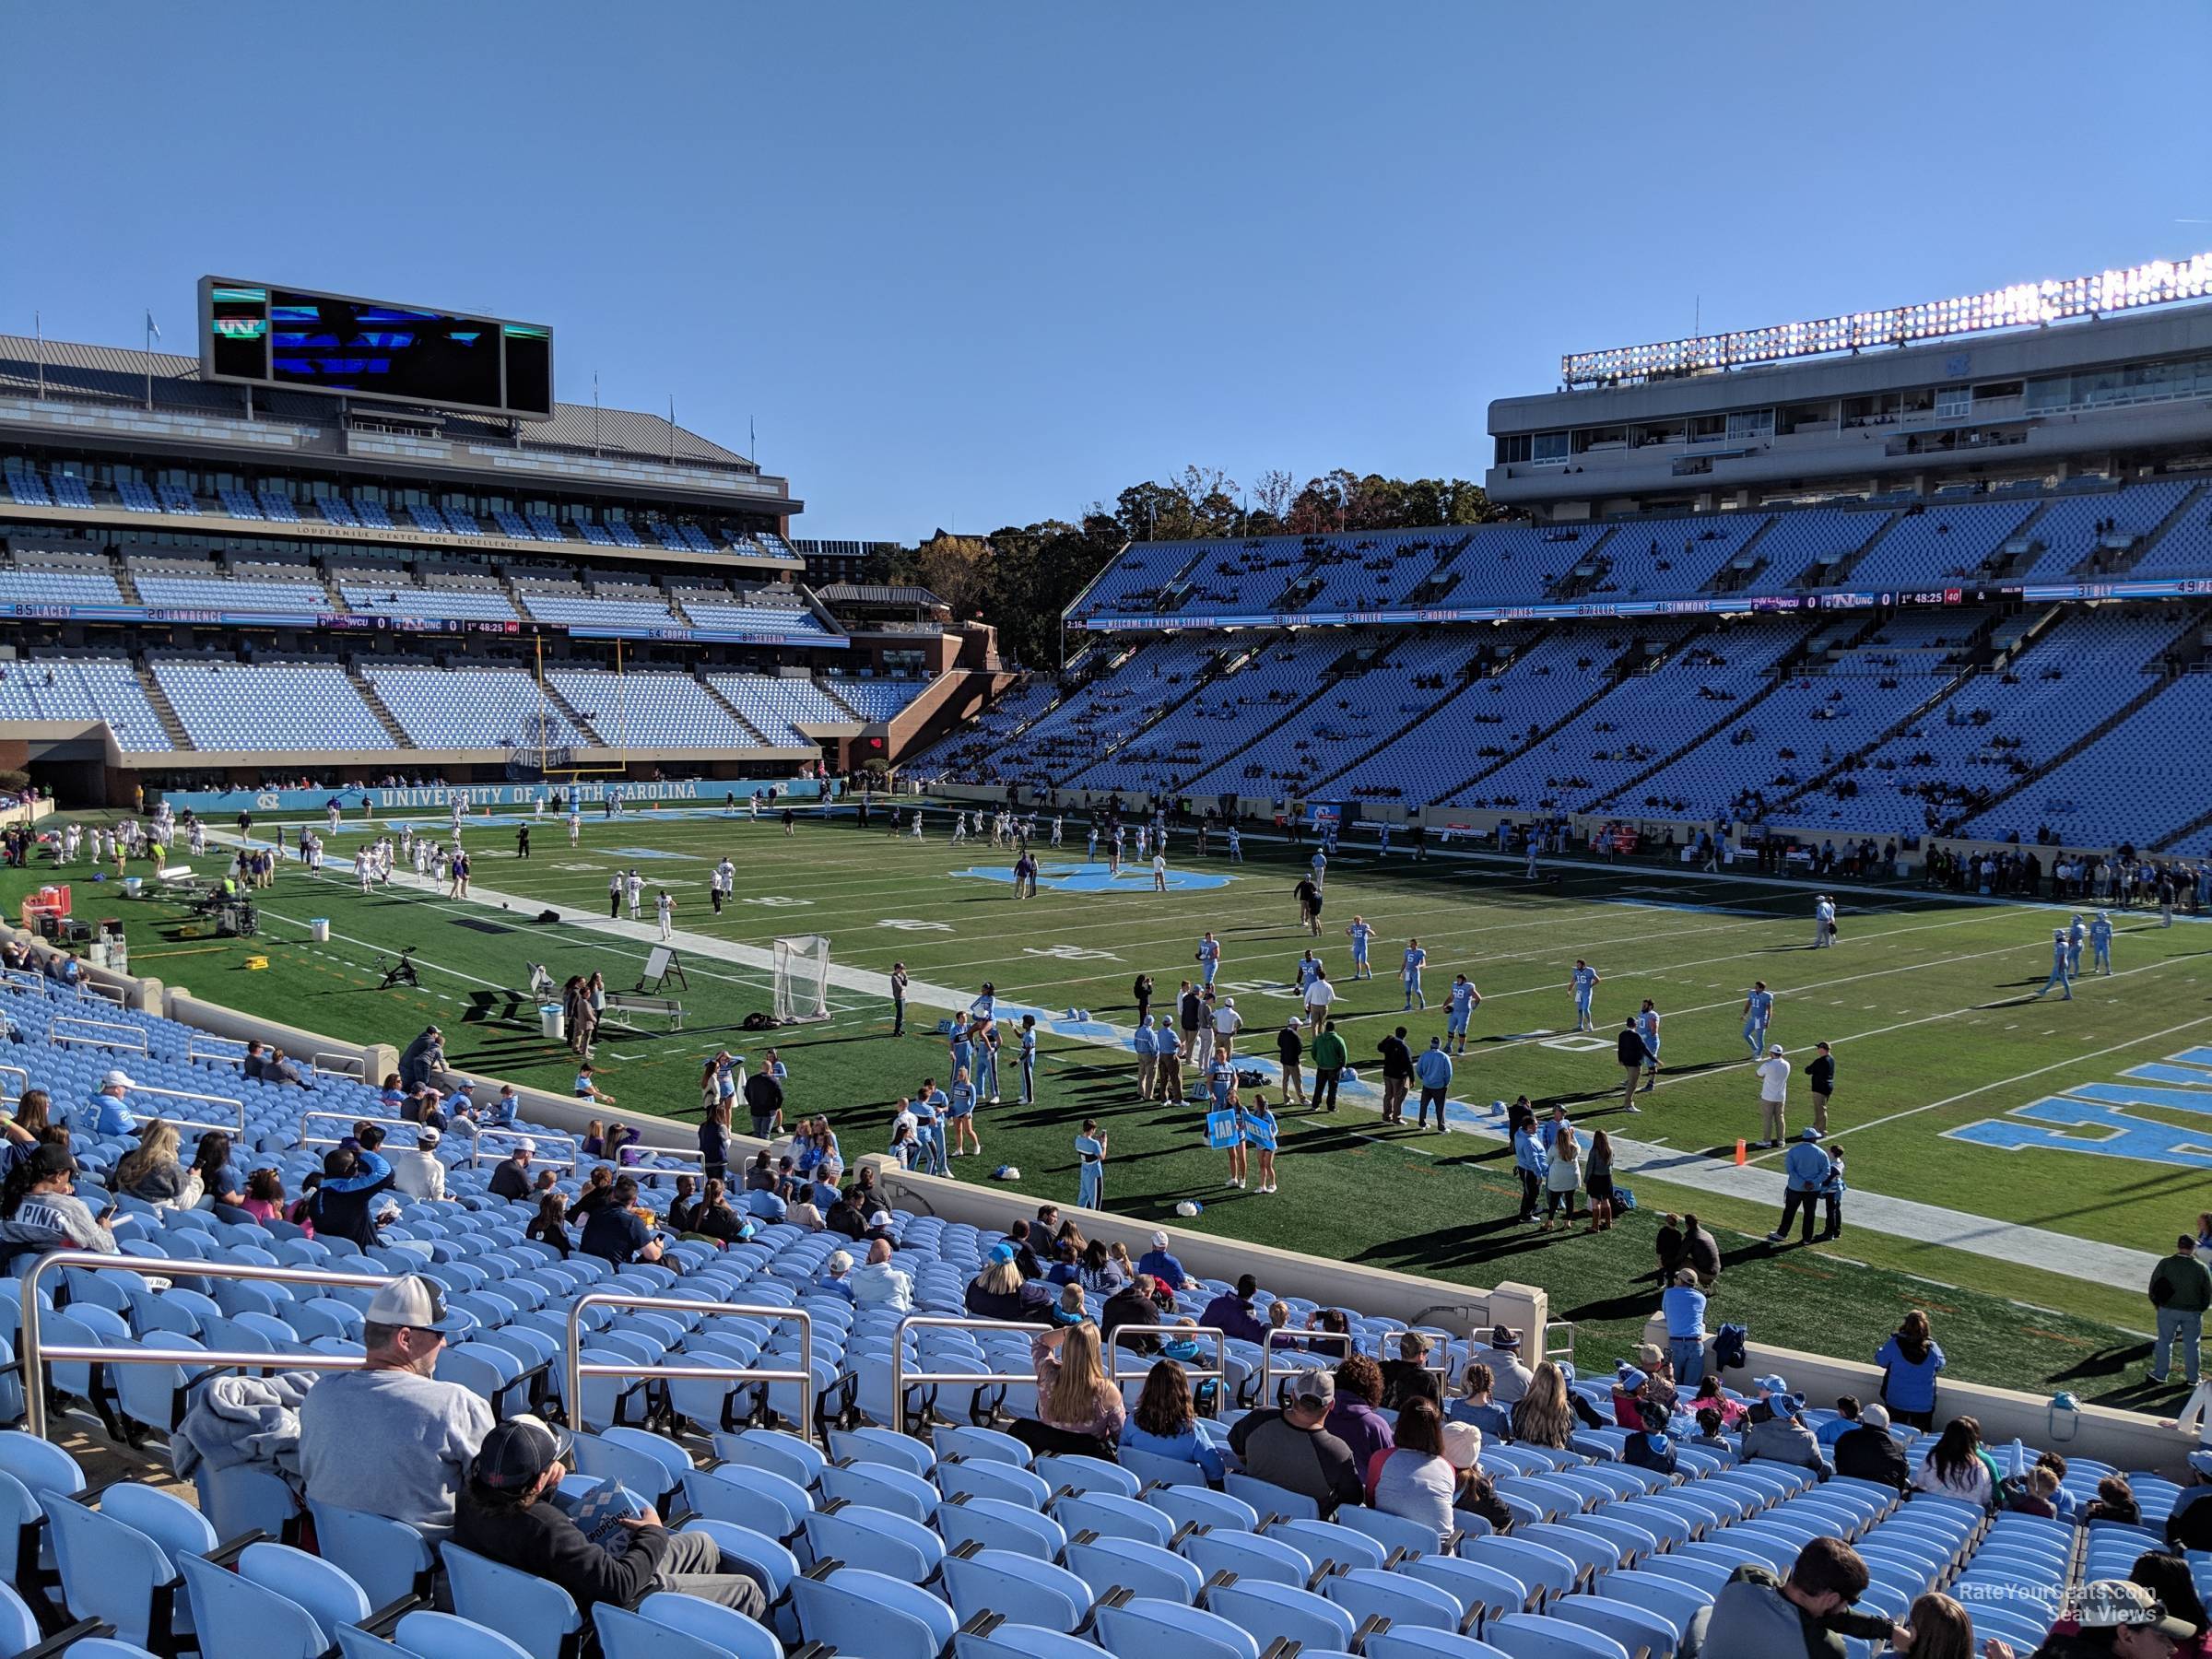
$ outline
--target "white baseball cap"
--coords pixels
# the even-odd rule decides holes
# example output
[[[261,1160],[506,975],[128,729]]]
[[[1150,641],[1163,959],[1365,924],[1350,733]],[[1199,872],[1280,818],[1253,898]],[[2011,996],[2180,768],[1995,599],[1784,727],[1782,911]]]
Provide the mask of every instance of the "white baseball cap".
[[[128,1088],[136,1087],[134,1080],[120,1069],[112,1069],[103,1076],[102,1088]]]
[[[1153,1250],[1164,1251],[1169,1247],[1170,1239],[1164,1230],[1155,1230],[1150,1237],[1150,1245]]]
[[[1776,1043],[1770,1045],[1768,1052],[1771,1056],[1781,1056],[1785,1053],[1782,1044]]]
[[[422,1277],[410,1275],[391,1280],[377,1290],[364,1314],[365,1324],[429,1330],[448,1335],[464,1328],[467,1322],[449,1312],[440,1287]]]

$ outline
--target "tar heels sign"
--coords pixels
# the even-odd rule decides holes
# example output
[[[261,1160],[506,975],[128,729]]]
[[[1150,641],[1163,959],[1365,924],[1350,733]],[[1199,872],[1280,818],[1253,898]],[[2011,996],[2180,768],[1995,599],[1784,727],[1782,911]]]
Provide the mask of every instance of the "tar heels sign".
[[[2077,1084],[2015,1109],[2004,1118],[1986,1120],[1947,1132],[1947,1137],[2008,1150],[2043,1148],[2212,1171],[2212,1048],[2195,1046],[2155,1063],[2127,1068],[2117,1081]],[[2203,1117],[2202,1127],[2172,1124],[2129,1110],[2145,1107]]]

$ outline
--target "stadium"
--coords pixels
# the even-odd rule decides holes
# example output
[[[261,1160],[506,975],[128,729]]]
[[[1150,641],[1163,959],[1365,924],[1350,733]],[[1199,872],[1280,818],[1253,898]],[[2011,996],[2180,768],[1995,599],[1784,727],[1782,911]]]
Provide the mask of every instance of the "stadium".
[[[1899,308],[1563,358],[1559,388],[1491,405],[1490,524],[1122,544],[1059,618],[1060,665],[1016,668],[993,631],[922,587],[809,580],[791,482],[664,415],[556,401],[554,325],[207,276],[192,353],[0,337],[0,770],[11,774],[1,1092],[13,1114],[43,1090],[80,1201],[113,1248],[10,1221],[0,1485],[19,1524],[8,1652],[570,1653],[1072,1659],[1177,1641],[1212,1659],[1356,1653],[1376,1659],[1691,1653],[1734,1569],[1850,1539],[1871,1569],[1860,1610],[1898,1622],[1936,1588],[2026,1653],[2086,1583],[2124,1577],[2199,1481],[2148,1286],[2179,1233],[2207,1235],[2212,806],[2202,737],[2212,700],[2212,255]],[[259,1384],[362,1371],[398,1276],[437,1288],[437,1380],[559,1431],[574,1505],[618,1485],[755,1586],[745,1612],[665,1589],[626,1608],[317,1489],[312,1460],[253,1452],[239,1417],[309,1410]],[[1447,1531],[1219,1465],[1244,1418],[1301,1405],[1347,1352],[1391,1362],[1452,1399],[1481,1354],[1566,1365],[1580,1421],[1557,1440],[1494,1433],[1478,1460],[1499,1519],[1456,1509]],[[1890,1400],[1904,1469],[1938,1449],[1875,1356],[1916,1309],[1946,1350],[1938,1422],[1971,1414],[2008,1489],[2063,1452],[2063,1512],[1820,1474],[1638,1408],[1686,1218],[1714,1250],[1692,1348],[1737,1399]],[[976,1316],[976,1290],[1044,1206],[1098,1246],[1040,1293],[1108,1341],[1109,1388],[1135,1406],[1156,1363],[1197,1383],[1206,1464],[1053,1425],[1030,1330]],[[759,1208],[737,1237],[673,1224],[692,1181],[765,1154],[820,1165],[872,1188],[851,1236]],[[493,1190],[523,1143],[565,1202],[618,1174],[660,1242],[609,1257],[532,1234],[543,1200]],[[434,1189],[385,1192],[354,1235],[288,1207],[366,1186],[381,1143]],[[226,1142],[180,1201],[147,1195],[149,1122]],[[1111,1246],[1178,1265],[1150,1319],[1114,1318]],[[1147,1010],[1185,1053],[1182,1089],[1140,1087]],[[1617,1212],[1593,1221],[1575,1173],[1602,1131]],[[708,1151],[714,1098],[782,1120]],[[2077,1522],[2123,1473],[2140,1513]],[[971,1129],[933,1158],[928,1124],[966,1106]]]

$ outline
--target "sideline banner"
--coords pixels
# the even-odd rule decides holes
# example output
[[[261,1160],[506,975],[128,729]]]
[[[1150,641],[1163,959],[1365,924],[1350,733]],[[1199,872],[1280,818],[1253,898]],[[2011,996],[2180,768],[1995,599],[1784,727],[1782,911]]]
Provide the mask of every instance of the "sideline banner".
[[[179,812],[190,807],[198,816],[232,816],[241,811],[262,813],[322,812],[334,799],[347,812],[359,812],[365,803],[377,810],[439,812],[458,797],[473,807],[528,806],[542,798],[549,804],[557,794],[594,806],[610,796],[641,807],[658,802],[687,806],[702,802],[717,803],[734,794],[741,809],[755,790],[776,790],[778,802],[787,798],[812,801],[823,794],[823,784],[815,779],[782,778],[756,780],[702,780],[688,782],[637,782],[586,779],[565,784],[530,782],[386,787],[350,784],[330,789],[283,789],[166,792],[162,796]]]

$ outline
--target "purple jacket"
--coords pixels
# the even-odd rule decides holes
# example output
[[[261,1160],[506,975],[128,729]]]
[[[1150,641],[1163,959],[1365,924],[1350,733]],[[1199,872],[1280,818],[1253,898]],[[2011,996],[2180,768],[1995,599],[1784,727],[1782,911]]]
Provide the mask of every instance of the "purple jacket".
[[[1394,1434],[1390,1423],[1363,1399],[1339,1394],[1332,1406],[1324,1424],[1326,1430],[1343,1441],[1352,1453],[1357,1469],[1366,1471],[1376,1453],[1394,1449]]]
[[[1206,1304],[1199,1318],[1200,1325],[1220,1328],[1229,1337],[1263,1345],[1268,1344],[1272,1333],[1266,1324],[1256,1315],[1251,1304],[1239,1299],[1232,1291],[1217,1296]]]

